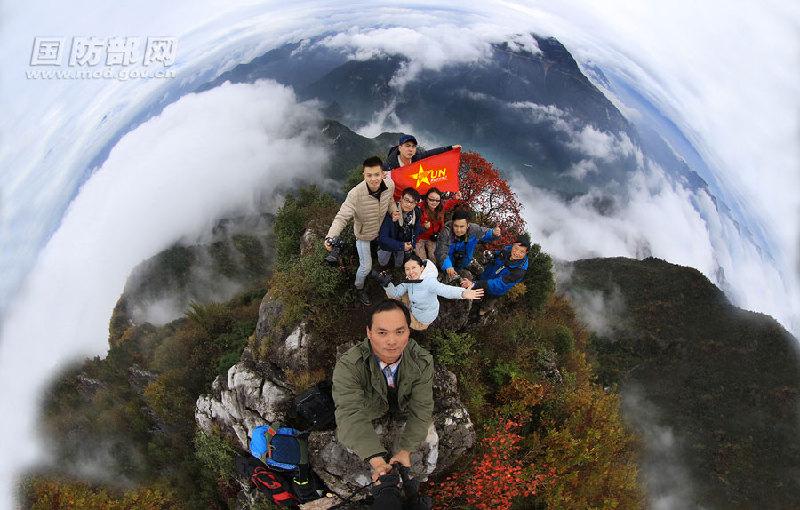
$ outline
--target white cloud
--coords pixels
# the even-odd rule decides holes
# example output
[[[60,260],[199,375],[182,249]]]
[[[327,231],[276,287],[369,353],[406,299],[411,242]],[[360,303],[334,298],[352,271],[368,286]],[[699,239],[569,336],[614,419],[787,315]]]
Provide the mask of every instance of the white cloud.
[[[657,106],[665,117],[674,122],[697,149],[722,187],[731,207],[742,207],[749,219],[762,225],[776,241],[773,255],[788,286],[796,292],[800,285],[800,195],[795,191],[800,189],[800,104],[800,3],[786,2],[737,3],[735,9],[722,2],[691,2],[687,0],[665,4],[624,0],[611,6],[566,0],[558,3],[525,4],[502,1],[503,5],[537,30],[555,35],[570,50],[579,63],[589,63],[624,77],[629,85]]]
[[[562,271],[556,274],[557,287],[560,292],[565,292],[569,299],[580,321],[591,331],[596,334],[607,338],[612,336],[614,332],[619,330],[626,326],[625,312],[626,308],[624,297],[619,287],[615,285],[608,293],[599,290],[569,289],[569,282],[570,276]]]
[[[569,117],[567,113],[554,105],[543,105],[527,101],[513,102],[508,104],[509,107],[522,110],[529,110],[530,114],[530,120],[535,123],[551,123],[557,129],[567,132],[573,132],[573,129],[568,122]]]
[[[347,31],[327,37],[318,43],[326,46],[350,51],[349,57],[356,60],[366,60],[381,56],[403,56],[408,58],[391,78],[390,85],[401,89],[420,74],[423,70],[439,70],[448,65],[486,60],[491,54],[491,44],[507,42],[512,49],[540,53],[536,40],[527,32],[510,32],[495,25],[485,24],[465,24],[437,23],[413,28],[401,26],[374,28],[354,27]]]
[[[537,123],[548,123],[555,129],[563,132],[568,135],[570,139],[566,145],[572,149],[582,153],[586,158],[571,166],[567,173],[577,179],[582,179],[590,173],[599,171],[594,160],[610,163],[629,156],[635,156],[637,164],[641,167],[644,158],[640,149],[634,145],[627,134],[623,132],[615,134],[600,130],[591,125],[578,125],[567,112],[553,105],[543,105],[527,101],[507,103],[510,108],[526,111],[529,115],[528,120]]]
[[[400,120],[395,111],[397,102],[396,96],[386,104],[384,108],[376,112],[370,122],[356,129],[356,132],[362,136],[370,138],[376,137],[382,133],[388,131],[406,133],[414,133],[415,131],[412,126]]]
[[[591,158],[599,159],[606,162],[611,162],[619,159],[623,157],[635,154],[641,154],[641,151],[635,147],[629,138],[625,133],[620,133],[616,135],[599,130],[590,125],[586,125],[577,132],[572,131],[573,139],[567,144],[572,148],[581,152]]]
[[[682,445],[670,426],[663,423],[661,411],[645,398],[642,388],[629,384],[622,389],[622,403],[625,419],[637,432],[644,442],[644,454],[640,466],[640,472],[647,488],[649,508],[656,510],[682,510],[688,508],[705,508],[696,501],[691,477],[682,459]]]
[[[595,173],[600,172],[596,164],[591,160],[587,159],[583,159],[577,163],[573,164],[567,172],[567,174],[576,179],[581,180],[591,173]]]
[[[15,410],[1,415],[0,429],[6,439],[0,456],[3,496],[7,495],[14,470],[36,459],[35,416],[44,382],[71,360],[107,350],[107,320],[133,266],[179,240],[195,238],[208,231],[214,219],[243,211],[253,211],[262,197],[278,186],[314,176],[327,160],[317,131],[321,119],[314,104],[296,102],[293,91],[268,81],[251,85],[225,85],[204,93],[186,96],[120,140],[103,166],[86,184],[64,218],[61,226],[43,251],[30,278],[3,325],[0,347],[0,387],[15,389],[4,393],[3,408]]]
[[[783,280],[781,273],[773,261],[737,230],[732,220],[717,211],[710,196],[702,190],[695,192],[670,181],[658,166],[648,163],[645,167],[634,173],[626,188],[614,195],[598,189],[566,202],[553,194],[532,186],[519,176],[512,178],[512,185],[524,205],[523,214],[530,232],[546,251],[559,259],[574,260],[584,258],[621,256],[635,258],[654,256],[677,264],[696,268],[718,285],[723,288],[736,306],[772,315],[797,337],[800,332],[800,294]]]

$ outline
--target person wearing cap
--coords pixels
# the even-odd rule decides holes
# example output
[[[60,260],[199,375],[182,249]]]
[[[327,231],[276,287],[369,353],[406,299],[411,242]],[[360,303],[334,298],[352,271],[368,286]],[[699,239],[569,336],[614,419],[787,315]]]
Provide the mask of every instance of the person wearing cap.
[[[516,285],[523,281],[528,267],[528,260],[527,255],[531,245],[530,235],[525,233],[518,236],[514,243],[494,252],[480,277],[474,282],[466,278],[462,280],[461,286],[466,289],[485,289],[485,298],[479,310],[479,315],[482,316],[492,309],[498,299],[507,293]]]
[[[401,134],[398,145],[390,148],[384,166],[384,171],[390,171],[396,168],[402,167],[425,158],[446,152],[454,148],[461,148],[461,145],[457,145],[445,146],[419,152],[417,149],[418,143],[414,136],[407,134]]]

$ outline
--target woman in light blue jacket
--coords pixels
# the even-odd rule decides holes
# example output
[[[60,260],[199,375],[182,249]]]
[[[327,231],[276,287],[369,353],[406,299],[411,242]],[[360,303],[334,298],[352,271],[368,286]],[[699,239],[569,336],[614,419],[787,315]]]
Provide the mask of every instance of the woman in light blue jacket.
[[[399,298],[409,306],[411,313],[411,328],[420,331],[424,330],[437,318],[439,311],[439,305],[438,296],[450,299],[480,299],[483,295],[483,289],[468,290],[442,283],[437,280],[438,272],[436,265],[430,260],[423,261],[418,255],[412,253],[404,263],[404,269],[407,280],[402,283],[395,285],[390,282],[384,286],[387,296],[395,299]]]

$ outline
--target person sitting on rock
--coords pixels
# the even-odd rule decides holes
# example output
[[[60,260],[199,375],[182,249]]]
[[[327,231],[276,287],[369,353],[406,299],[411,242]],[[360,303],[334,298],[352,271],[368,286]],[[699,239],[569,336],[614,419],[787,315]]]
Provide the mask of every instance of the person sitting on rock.
[[[492,309],[498,299],[524,280],[528,265],[527,255],[531,245],[530,235],[525,233],[518,236],[515,242],[493,253],[491,259],[477,281],[473,282],[468,279],[462,280],[461,287],[468,289],[484,289],[486,293],[486,299],[482,304],[478,313],[482,316]]]
[[[484,294],[484,288],[473,290],[445,284],[437,281],[438,271],[434,263],[429,260],[423,261],[417,254],[411,254],[404,263],[406,281],[397,285],[392,284],[387,278],[383,281],[387,296],[391,298],[401,298],[405,305],[410,306],[411,318],[411,328],[418,331],[424,331],[437,318],[439,311],[438,295],[447,299],[480,299]]]
[[[436,252],[436,258],[441,264],[441,269],[446,272],[448,283],[454,280],[460,276],[472,279],[472,274],[469,270],[471,265],[474,265],[473,270],[477,269],[477,263],[474,263],[474,253],[478,243],[486,243],[502,235],[499,227],[489,228],[480,226],[469,222],[470,214],[467,209],[455,209],[451,221],[446,223],[438,236]]]
[[[445,146],[432,149],[426,151],[418,152],[417,148],[418,144],[414,136],[406,134],[401,134],[399,138],[399,142],[397,146],[392,146],[389,150],[387,158],[383,168],[388,171],[404,166],[428,157],[443,153],[455,148],[461,148],[461,145],[457,145]]]
[[[445,213],[455,207],[463,199],[460,191],[455,194],[452,199],[445,200],[442,192],[435,187],[431,187],[427,192],[418,206],[422,212],[421,217],[421,223],[424,230],[418,237],[415,249],[416,254],[423,260],[428,259],[436,263],[435,252],[437,237],[444,225],[444,221]]]
[[[391,471],[391,465],[397,463],[407,467],[411,467],[411,455],[424,441],[432,424],[434,367],[432,355],[410,338],[410,313],[404,304],[395,300],[384,300],[371,310],[366,327],[366,339],[350,349],[337,361],[333,372],[332,385],[338,441],[370,464],[373,482]],[[371,422],[387,414],[393,419],[402,419],[406,423],[390,458]]]
[[[397,214],[396,206],[393,200],[394,184],[382,168],[382,160],[374,155],[363,162],[363,172],[364,180],[349,191],[345,200],[334,218],[324,241],[325,250],[331,251],[336,240],[350,219],[354,220],[354,230],[359,263],[354,282],[359,300],[365,305],[370,305],[369,297],[364,287],[366,276],[371,272],[372,260],[370,243],[377,238],[382,220],[387,213]]]
[[[394,253],[395,267],[401,267],[404,260],[404,254],[411,253],[415,247],[418,235],[422,232],[421,219],[421,212],[417,205],[420,199],[419,193],[411,187],[403,189],[401,201],[396,205],[400,211],[399,218],[395,220],[389,211],[383,219],[378,238],[379,242],[379,248],[377,252],[379,266],[386,266]]]

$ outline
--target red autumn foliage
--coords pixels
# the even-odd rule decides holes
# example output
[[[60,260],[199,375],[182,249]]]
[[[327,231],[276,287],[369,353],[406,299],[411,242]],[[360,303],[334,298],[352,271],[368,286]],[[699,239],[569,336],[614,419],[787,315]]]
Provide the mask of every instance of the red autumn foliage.
[[[442,482],[437,485],[431,485],[429,491],[434,501],[434,508],[474,508],[480,510],[509,510],[515,498],[535,495],[541,485],[554,479],[556,470],[542,466],[543,472],[532,466],[524,466],[522,461],[516,458],[520,451],[520,443],[523,437],[514,431],[520,427],[520,423],[512,420],[501,420],[494,431],[481,440],[482,450],[481,455],[474,459],[467,469],[449,476]]]
[[[500,241],[495,243],[497,246],[512,243],[517,234],[524,232],[525,228],[525,223],[521,216],[521,205],[516,195],[511,189],[508,183],[493,165],[476,152],[467,152],[462,154],[459,170],[460,190],[463,197],[462,202],[474,211],[478,222],[487,225],[500,226],[502,232]]]

